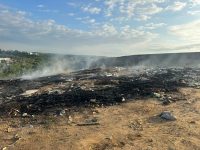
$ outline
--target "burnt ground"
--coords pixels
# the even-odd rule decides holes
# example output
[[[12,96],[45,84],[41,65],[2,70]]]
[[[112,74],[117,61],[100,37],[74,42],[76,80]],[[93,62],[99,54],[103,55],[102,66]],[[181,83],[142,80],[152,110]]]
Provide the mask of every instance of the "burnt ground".
[[[118,68],[112,68],[108,69],[98,69],[84,70],[72,73],[40,78],[31,80],[16,79],[10,80],[0,80],[0,112],[1,116],[0,133],[0,148],[14,149],[113,149],[160,149],[160,145],[165,149],[200,149],[198,143],[200,139],[199,119],[199,90],[200,82],[199,78],[200,72],[199,68],[154,68],[150,69]],[[159,114],[165,110],[173,112],[177,116],[177,121],[167,121],[160,118]]]

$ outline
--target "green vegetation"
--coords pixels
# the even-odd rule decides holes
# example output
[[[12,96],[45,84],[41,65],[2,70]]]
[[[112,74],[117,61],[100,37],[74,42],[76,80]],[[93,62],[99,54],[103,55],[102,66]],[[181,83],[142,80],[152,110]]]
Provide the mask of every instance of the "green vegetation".
[[[17,77],[29,72],[32,72],[38,69],[44,65],[48,60],[49,57],[46,55],[38,53],[31,53],[15,51],[6,51],[0,50],[0,58],[9,58],[12,60],[10,61],[0,61],[0,78],[10,78]]]
[[[53,70],[51,71],[58,69],[58,72],[63,69],[64,70],[69,70],[67,69],[74,70],[79,70],[85,68],[89,68],[87,67],[91,64],[90,63],[94,66],[96,65],[91,63],[94,62],[98,59],[103,57],[94,56],[74,55],[53,54],[51,53],[35,53],[21,52],[16,50],[12,51],[8,51],[2,50],[0,48],[0,79],[6,79],[19,77],[26,74],[31,74],[31,73],[39,70],[43,70],[45,68],[49,68]]]

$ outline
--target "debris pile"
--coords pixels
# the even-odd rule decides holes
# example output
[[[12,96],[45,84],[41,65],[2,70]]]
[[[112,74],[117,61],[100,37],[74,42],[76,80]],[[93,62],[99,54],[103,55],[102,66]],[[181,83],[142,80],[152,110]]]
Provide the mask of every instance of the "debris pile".
[[[179,87],[183,87],[190,86],[199,88],[200,82],[199,81],[200,69],[184,68],[154,68],[150,69],[116,68],[104,69],[96,68],[98,69],[85,70],[69,73],[71,74],[62,74],[54,76],[44,77],[32,80],[23,80],[19,79],[11,80],[0,80],[0,113],[2,114],[18,116],[16,115],[25,116],[39,114],[46,114],[54,112],[58,114],[58,109],[63,109],[59,111],[59,115],[65,114],[64,110],[67,108],[80,107],[89,107],[87,108],[102,107],[121,103],[138,98],[152,97],[152,96],[162,101],[163,105],[167,105],[174,101],[185,98],[181,97],[173,97],[173,92],[177,92]]]

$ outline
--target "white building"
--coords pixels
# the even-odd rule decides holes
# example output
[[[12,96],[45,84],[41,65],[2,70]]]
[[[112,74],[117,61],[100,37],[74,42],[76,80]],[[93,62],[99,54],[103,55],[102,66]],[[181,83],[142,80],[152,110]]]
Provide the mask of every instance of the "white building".
[[[3,62],[7,63],[11,63],[12,61],[12,59],[10,58],[0,58],[0,63],[4,63]]]

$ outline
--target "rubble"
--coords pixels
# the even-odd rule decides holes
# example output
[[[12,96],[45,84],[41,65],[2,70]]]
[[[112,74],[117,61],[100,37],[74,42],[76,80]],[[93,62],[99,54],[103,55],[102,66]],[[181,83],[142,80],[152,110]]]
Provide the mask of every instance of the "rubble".
[[[155,98],[161,98],[161,94],[157,93],[154,92],[153,95]]]
[[[72,117],[70,115],[68,118],[68,122],[70,125],[73,121]]]
[[[57,110],[56,113],[57,116],[62,116],[66,114],[65,110]]]
[[[163,119],[170,121],[174,121],[177,120],[175,116],[170,112],[169,111],[166,111],[162,112],[159,116]]]
[[[131,100],[140,98],[151,97],[153,92],[154,97],[160,99],[164,105],[169,104],[177,99],[185,99],[183,98],[176,98],[170,97],[169,93],[178,92],[178,88],[183,87],[194,87],[199,85],[200,81],[199,77],[200,73],[200,69],[184,68],[160,68],[144,69],[146,68],[136,70],[128,68],[119,69],[115,68],[104,69],[96,68],[98,69],[83,70],[67,74],[63,74],[30,80],[15,79],[11,80],[0,80],[1,89],[0,90],[0,113],[5,115],[18,116],[23,116],[26,114],[32,115],[41,114],[56,114],[59,116],[65,115],[64,111],[57,112],[57,110],[63,110],[66,108],[73,109],[77,107],[86,107],[92,109],[96,107],[104,107],[117,104]]]
[[[24,96],[30,96],[36,93],[37,92],[39,91],[37,90],[28,90],[26,91],[20,95]]]
[[[123,96],[121,101],[123,102],[127,101],[126,100]]]
[[[27,113],[23,113],[22,116],[23,117],[27,117],[29,115]]]
[[[172,102],[170,98],[166,97],[164,97],[163,100],[162,104],[164,105],[168,105]]]
[[[96,103],[96,99],[90,99],[91,104],[92,103]]]

